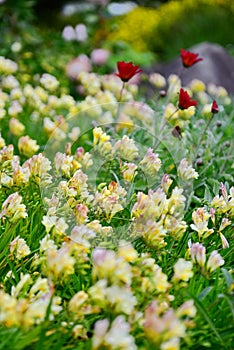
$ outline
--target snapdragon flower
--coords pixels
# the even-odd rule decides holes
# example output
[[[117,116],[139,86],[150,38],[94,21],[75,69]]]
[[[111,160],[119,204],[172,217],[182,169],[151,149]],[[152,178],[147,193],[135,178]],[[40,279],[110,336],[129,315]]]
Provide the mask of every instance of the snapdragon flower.
[[[0,219],[4,218],[8,218],[13,222],[17,222],[20,218],[24,218],[28,216],[25,205],[21,203],[22,201],[22,197],[16,192],[14,193],[8,196],[8,198],[4,201],[2,205],[2,209],[0,213]]]

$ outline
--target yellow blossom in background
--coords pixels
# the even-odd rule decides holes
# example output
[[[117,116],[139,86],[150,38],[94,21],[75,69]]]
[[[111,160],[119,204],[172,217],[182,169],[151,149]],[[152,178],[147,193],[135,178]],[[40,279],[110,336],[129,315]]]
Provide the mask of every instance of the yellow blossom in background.
[[[161,89],[165,87],[166,85],[166,79],[161,74],[157,73],[151,73],[149,76],[149,82],[155,86],[157,88]]]
[[[25,156],[29,157],[36,153],[39,149],[39,145],[37,144],[36,140],[31,139],[29,136],[23,136],[19,139],[18,143],[18,147],[20,152],[24,154]]]
[[[202,92],[206,90],[206,86],[202,81],[197,79],[194,79],[190,82],[189,87],[191,89],[192,93],[197,93]]]
[[[18,69],[18,67],[17,63],[13,61],[2,56],[0,56],[0,72],[7,75],[15,73]]]
[[[9,122],[9,128],[10,130],[13,135],[18,136],[22,135],[24,133],[25,127],[22,123],[15,118],[11,118]]]
[[[41,76],[40,81],[40,82],[42,85],[44,87],[49,91],[51,92],[57,89],[58,85],[59,87],[59,82],[55,77],[50,74],[45,73]]]

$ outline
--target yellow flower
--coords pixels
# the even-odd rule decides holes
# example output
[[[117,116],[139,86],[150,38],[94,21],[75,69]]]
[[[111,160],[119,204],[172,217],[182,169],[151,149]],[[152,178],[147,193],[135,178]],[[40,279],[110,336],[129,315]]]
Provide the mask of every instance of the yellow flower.
[[[125,261],[129,262],[133,262],[138,258],[138,254],[136,250],[134,248],[131,243],[123,240],[121,240],[119,244],[118,251],[118,256],[122,257]]]
[[[182,280],[183,281],[187,282],[193,275],[192,269],[193,265],[191,261],[186,261],[185,259],[181,258],[180,258],[174,266],[174,273],[173,280],[174,282]]]
[[[197,79],[193,79],[190,83],[189,86],[192,92],[195,93],[202,92],[206,90],[206,86],[202,81]]]
[[[9,128],[12,134],[16,136],[22,135],[25,129],[25,126],[15,118],[11,118],[9,122]]]
[[[32,139],[28,136],[23,136],[19,139],[18,143],[18,147],[21,154],[22,153],[26,156],[30,157],[34,154],[39,150],[39,145],[37,145],[36,141]]]

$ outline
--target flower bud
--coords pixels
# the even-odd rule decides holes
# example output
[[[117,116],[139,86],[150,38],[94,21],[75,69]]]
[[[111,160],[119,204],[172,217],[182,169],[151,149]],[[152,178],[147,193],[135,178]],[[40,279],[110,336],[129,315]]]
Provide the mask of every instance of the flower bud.
[[[217,104],[215,99],[212,104],[211,110],[213,114],[214,114],[218,113],[219,109]]]

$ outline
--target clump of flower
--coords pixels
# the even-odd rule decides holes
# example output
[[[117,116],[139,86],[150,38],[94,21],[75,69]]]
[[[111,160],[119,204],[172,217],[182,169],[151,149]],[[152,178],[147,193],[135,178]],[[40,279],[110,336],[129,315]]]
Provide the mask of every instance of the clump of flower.
[[[166,301],[168,297],[168,292],[170,289],[171,285],[168,281],[168,276],[162,272],[162,268],[156,264],[155,260],[146,254],[142,254],[136,262],[137,269],[133,269],[133,284],[136,285],[138,290],[140,290],[144,296],[146,292],[158,295],[161,298],[165,298]]]
[[[208,274],[208,275],[224,264],[225,262],[221,255],[215,250],[211,253],[208,259],[207,260],[206,252],[206,248],[200,243],[193,243],[190,249],[190,252],[191,258],[194,264],[198,264],[203,274]]]
[[[76,160],[74,156],[63,154],[65,153],[57,152],[54,158],[54,163],[55,169],[59,175],[60,174],[61,174],[67,178],[70,178],[73,174],[73,177],[78,170],[76,170],[81,168],[81,164]]]
[[[186,333],[186,319],[184,320],[182,319],[183,315],[192,318],[196,315],[196,310],[194,306],[192,301],[187,302],[187,305],[183,304],[178,310],[174,310],[167,305],[160,304],[154,299],[147,308],[145,312],[144,329],[145,334],[148,339],[156,346],[162,350],[176,349],[180,350],[180,340],[185,337]]]
[[[97,214],[101,215],[104,214],[106,218],[110,219],[118,212],[124,209],[123,204],[125,203],[126,191],[126,190],[117,183],[113,181],[111,181],[108,186],[109,187],[105,186],[99,193],[98,190],[95,194],[93,204],[97,209]]]
[[[131,285],[132,275],[131,268],[128,262],[122,257],[117,255],[113,250],[109,250],[102,248],[95,248],[92,255],[93,265],[93,271],[92,271],[94,278],[103,279],[107,280],[114,284],[123,284]]]
[[[0,304],[1,324],[7,327],[21,327],[27,330],[31,328],[34,325],[39,324],[45,320],[49,304],[51,303],[50,310],[49,320],[53,320],[55,315],[56,315],[62,310],[61,303],[61,298],[57,296],[54,296],[53,285],[46,279],[38,278],[33,285],[29,274],[25,275],[21,274],[19,283],[12,289],[11,294],[9,294],[2,290],[0,290]]]
[[[182,220],[183,216],[183,210],[185,206],[185,198],[182,194],[183,190],[176,187],[172,191],[171,195],[167,199],[167,195],[162,188],[158,188],[154,193],[151,189],[147,195],[139,191],[137,195],[137,200],[132,209],[132,217],[134,217],[133,234],[137,236],[139,235],[144,237],[147,243],[161,249],[166,244],[164,240],[166,233],[178,240],[186,230],[187,224]],[[165,187],[166,191],[168,191],[167,186],[170,186],[170,181]]]
[[[7,75],[15,73],[18,69],[18,67],[17,63],[13,61],[2,56],[0,56],[0,72]]]
[[[193,93],[197,93],[204,92],[206,90],[206,86],[203,81],[197,79],[193,79],[190,83],[189,86],[191,90]]]
[[[158,73],[151,73],[149,76],[149,82],[157,88],[160,89],[165,88],[166,84],[166,80],[163,75],[162,75]]]

